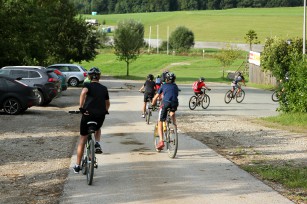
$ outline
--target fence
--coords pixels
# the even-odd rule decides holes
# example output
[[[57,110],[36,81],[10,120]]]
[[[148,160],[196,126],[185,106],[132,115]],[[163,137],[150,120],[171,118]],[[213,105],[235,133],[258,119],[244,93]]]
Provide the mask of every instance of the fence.
[[[277,81],[275,77],[269,71],[265,72],[261,70],[261,67],[250,63],[249,66],[249,82],[257,84],[261,84],[270,85],[276,86],[277,85]]]

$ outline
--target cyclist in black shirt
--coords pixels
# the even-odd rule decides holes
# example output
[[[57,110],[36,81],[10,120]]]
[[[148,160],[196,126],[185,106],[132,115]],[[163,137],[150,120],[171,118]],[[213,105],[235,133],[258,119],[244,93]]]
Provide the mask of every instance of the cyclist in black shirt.
[[[155,91],[155,85],[156,85],[154,81],[153,82],[154,76],[151,74],[150,73],[147,77],[147,79],[143,85],[139,90],[141,92],[145,87],[144,96],[144,102],[142,110],[143,112],[142,111],[142,116],[140,117],[145,118],[146,104],[146,103],[148,100],[152,100],[153,96],[154,97],[156,89]]]
[[[73,168],[75,173],[79,173],[81,160],[83,154],[84,148],[87,138],[88,130],[87,126],[87,122],[92,121],[97,122],[97,129],[95,133],[95,140],[96,142],[95,147],[95,151],[97,154],[102,153],[100,142],[101,132],[101,128],[105,119],[105,114],[107,114],[110,106],[109,95],[107,87],[106,87],[99,83],[100,76],[101,74],[98,68],[93,67],[88,72],[91,82],[89,83],[85,83],[81,93],[79,102],[80,104],[80,110],[82,114],[80,125],[80,137],[78,146],[77,151],[77,160],[76,164]]]

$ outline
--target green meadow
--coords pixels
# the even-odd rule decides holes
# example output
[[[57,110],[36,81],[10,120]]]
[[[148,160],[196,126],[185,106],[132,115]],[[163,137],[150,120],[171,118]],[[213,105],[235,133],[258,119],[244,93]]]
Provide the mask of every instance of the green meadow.
[[[221,10],[188,11],[170,12],[141,13],[121,14],[99,15],[94,16],[88,15],[84,15],[85,18],[95,18],[101,23],[105,20],[106,26],[116,26],[118,22],[124,19],[132,19],[137,20],[143,23],[145,27],[145,37],[149,39],[150,26],[151,28],[151,38],[167,39],[167,29],[170,33],[178,26],[185,26],[194,32],[195,37],[195,41],[218,42],[245,43],[244,37],[248,30],[253,29],[258,35],[259,39],[263,44],[267,37],[272,37],[276,36],[286,38],[302,37],[303,31],[303,7],[291,7],[289,8],[241,8]]]

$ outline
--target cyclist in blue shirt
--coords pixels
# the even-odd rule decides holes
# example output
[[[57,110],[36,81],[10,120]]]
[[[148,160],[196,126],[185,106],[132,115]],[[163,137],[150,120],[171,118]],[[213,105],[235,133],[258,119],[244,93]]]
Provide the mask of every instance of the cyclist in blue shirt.
[[[174,73],[170,72],[168,72],[165,76],[165,81],[166,83],[162,85],[153,99],[152,104],[153,105],[155,105],[158,98],[162,93],[163,95],[162,104],[161,104],[159,112],[158,128],[158,132],[160,140],[159,144],[156,148],[160,150],[162,150],[164,146],[163,137],[163,123],[166,119],[167,115],[167,109],[170,108],[170,115],[173,123],[176,128],[176,122],[175,113],[179,104],[178,98],[178,94],[179,90],[177,84],[176,86],[175,81],[176,77]]]

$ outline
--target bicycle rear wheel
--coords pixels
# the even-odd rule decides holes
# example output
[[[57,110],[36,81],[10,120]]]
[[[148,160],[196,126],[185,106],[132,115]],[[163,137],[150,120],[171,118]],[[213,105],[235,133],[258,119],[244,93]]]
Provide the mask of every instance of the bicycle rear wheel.
[[[232,91],[230,90],[228,90],[225,95],[224,100],[226,104],[229,104],[231,102],[232,98]]]
[[[189,101],[189,106],[190,110],[194,110],[196,108],[197,104],[197,97],[196,96],[192,96]]]
[[[88,157],[87,164],[87,181],[88,185],[91,185],[93,180],[94,171],[95,157],[95,152],[94,141],[91,139],[88,144],[88,152],[87,159]],[[94,136],[93,134],[92,137]]]
[[[236,100],[239,104],[240,103],[244,100],[245,96],[245,93],[243,89],[240,89],[242,90],[238,93],[236,93]]]
[[[166,144],[167,146],[168,156],[171,158],[175,158],[177,152],[178,146],[178,136],[177,129],[173,124],[172,126],[167,128]]]
[[[210,97],[206,94],[204,94],[202,102],[202,108],[205,109],[209,107],[210,103]]]
[[[81,162],[82,174],[85,175],[87,174],[87,144],[85,144],[84,150],[84,154]]]
[[[146,123],[149,124],[151,113],[150,109],[147,109],[146,112]]]
[[[275,90],[272,95],[272,101],[277,102],[279,101],[279,95],[277,90]]]

